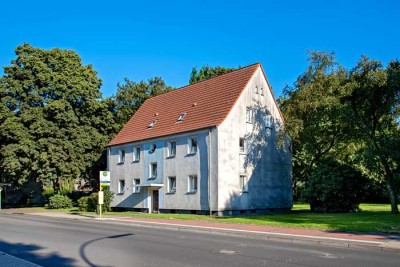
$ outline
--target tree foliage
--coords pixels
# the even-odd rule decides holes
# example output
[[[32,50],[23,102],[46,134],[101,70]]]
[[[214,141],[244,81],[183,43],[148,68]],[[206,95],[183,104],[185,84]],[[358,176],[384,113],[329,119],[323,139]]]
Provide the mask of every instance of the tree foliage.
[[[140,107],[146,99],[169,91],[173,89],[172,87],[166,85],[163,79],[159,77],[155,77],[148,80],[148,82],[143,81],[137,82],[132,81],[127,78],[124,79],[124,83],[118,83],[116,96],[111,98],[107,100],[111,111],[114,113],[115,120],[118,125],[119,130],[123,126]]]
[[[391,201],[393,213],[398,213],[397,207],[399,171],[399,147],[400,143],[399,120],[399,104],[400,70],[398,61],[392,61],[386,69],[379,62],[363,57],[354,69],[349,71],[335,62],[334,54],[323,52],[312,52],[308,69],[298,78],[293,87],[285,89],[285,97],[280,99],[280,104],[285,117],[287,130],[293,141],[293,170],[295,195],[299,186],[306,191],[315,193],[317,188],[309,188],[316,181],[323,181],[323,177],[327,176],[327,169],[332,168],[329,176],[330,181],[340,181],[346,177],[336,178],[332,175],[342,175],[337,168],[344,166],[349,167],[372,179],[381,180],[385,182]],[[315,194],[307,195],[313,211],[317,203],[321,203]],[[328,159],[336,164],[326,164]],[[352,172],[344,171],[346,176]]]
[[[61,181],[85,176],[102,152],[110,134],[114,131],[112,125],[113,118],[106,105],[101,99],[100,87],[101,81],[91,65],[82,65],[79,55],[72,51],[59,49],[46,50],[32,47],[28,43],[15,48],[16,59],[12,60],[11,65],[4,68],[4,75],[0,79],[0,176],[2,181],[12,182],[15,189],[19,187],[28,180],[39,182],[44,185],[52,185],[56,193],[60,190]]]
[[[190,76],[189,83],[192,84],[206,80],[220,75],[228,73],[236,69],[234,68],[227,68],[219,66],[213,67],[205,65],[199,71],[195,68],[193,68]]]
[[[398,186],[400,179],[400,135],[399,118],[400,96],[400,62],[396,60],[389,63],[388,67],[385,69],[381,63],[363,56],[355,68],[350,71],[348,87],[350,92],[349,96],[343,97],[343,101],[349,105],[353,111],[351,119],[353,126],[353,137],[364,142],[364,146],[361,154],[364,165],[372,173],[374,173],[385,182],[391,205],[392,213],[398,213]]]

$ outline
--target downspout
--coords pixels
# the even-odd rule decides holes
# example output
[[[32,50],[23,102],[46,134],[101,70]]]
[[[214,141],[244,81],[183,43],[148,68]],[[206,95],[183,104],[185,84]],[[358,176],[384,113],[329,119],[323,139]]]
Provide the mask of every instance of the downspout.
[[[212,146],[211,129],[213,128],[209,128],[209,136],[208,134],[209,141],[208,158],[208,195],[209,212],[209,216],[212,217],[211,200],[212,200],[211,195],[211,164]]]

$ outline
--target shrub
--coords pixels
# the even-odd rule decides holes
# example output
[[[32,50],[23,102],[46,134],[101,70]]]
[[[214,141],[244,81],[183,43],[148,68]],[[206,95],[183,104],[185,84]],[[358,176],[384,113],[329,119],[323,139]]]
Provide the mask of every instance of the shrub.
[[[302,193],[302,198],[311,205],[311,211],[316,212],[322,212],[326,213],[333,212],[348,212],[359,211],[358,206],[362,198],[362,193],[366,182],[366,178],[361,173],[350,166],[328,158],[319,163],[313,171],[312,175],[308,179],[305,184],[305,187]]]
[[[98,192],[94,193],[89,196],[80,198],[78,201],[79,210],[82,211],[97,211],[98,199]],[[104,203],[102,206],[102,211],[105,212],[110,211],[110,206],[114,196],[114,193],[109,191],[103,191],[104,193]]]
[[[48,188],[44,188],[42,192],[42,196],[43,196],[45,202],[48,203],[51,196],[52,197],[54,194],[54,189],[50,187],[46,187]]]
[[[51,197],[50,196],[48,208],[49,207],[51,209],[55,209],[70,208],[72,207],[72,203],[71,199],[66,196],[58,194]]]

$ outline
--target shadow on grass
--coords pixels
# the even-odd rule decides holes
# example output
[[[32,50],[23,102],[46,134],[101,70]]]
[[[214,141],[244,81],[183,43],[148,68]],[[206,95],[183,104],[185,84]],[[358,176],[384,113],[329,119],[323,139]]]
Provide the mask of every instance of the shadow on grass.
[[[64,257],[55,252],[44,255],[38,251],[46,248],[44,247],[33,244],[19,243],[10,243],[0,240],[0,250],[6,253],[11,255],[42,266],[47,266],[68,267],[79,266],[75,259]]]

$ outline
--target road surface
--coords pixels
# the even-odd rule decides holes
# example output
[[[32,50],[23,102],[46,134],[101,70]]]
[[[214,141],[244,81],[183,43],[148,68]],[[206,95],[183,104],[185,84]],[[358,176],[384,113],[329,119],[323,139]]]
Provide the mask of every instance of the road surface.
[[[0,214],[0,251],[42,266],[60,267],[69,266],[133,266],[280,266],[350,266],[354,267],[383,266],[400,266],[400,253],[395,253],[316,246],[275,241],[249,239],[245,238],[199,232],[185,232],[176,230],[138,227],[131,225],[113,224],[109,223],[44,217],[31,215]]]

